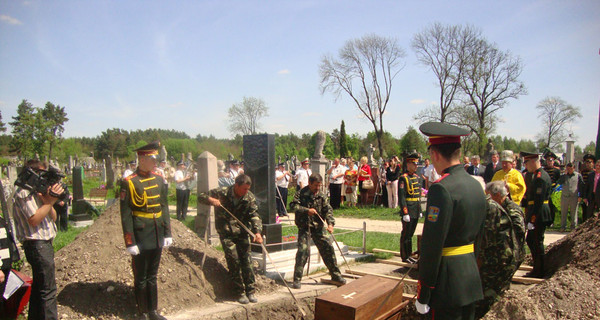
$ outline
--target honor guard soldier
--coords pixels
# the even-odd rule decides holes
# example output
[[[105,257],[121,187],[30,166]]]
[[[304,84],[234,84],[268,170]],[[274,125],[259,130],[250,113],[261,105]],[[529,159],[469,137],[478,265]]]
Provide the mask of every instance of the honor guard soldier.
[[[257,243],[262,243],[262,223],[259,216],[255,196],[249,191],[252,181],[250,177],[244,174],[238,174],[235,179],[233,186],[217,188],[205,193],[198,193],[198,203],[215,206],[215,226],[220,238],[228,268],[230,277],[234,284],[239,303],[245,304],[258,302],[255,296],[255,280],[250,253],[250,242],[249,235],[230,213],[243,223],[254,234],[253,241]]]
[[[545,164],[544,169],[550,177],[551,181],[551,194],[553,193],[557,185],[558,180],[561,175],[560,169],[555,166],[555,161],[557,157],[551,150],[547,150],[542,157],[545,159]],[[558,210],[550,198],[549,205],[551,212],[552,222],[554,221],[555,215]]]
[[[331,280],[343,284],[347,282],[342,276],[337,264],[335,253],[329,237],[326,236],[325,231],[332,233],[335,222],[333,215],[333,210],[328,201],[327,196],[320,191],[322,184],[322,178],[320,174],[316,173],[310,176],[308,180],[308,185],[303,188],[296,193],[293,200],[290,205],[295,214],[295,223],[298,228],[298,247],[296,258],[292,287],[300,290],[303,271],[309,255],[310,238],[312,239],[331,275]],[[324,225],[323,221],[327,222],[327,226]],[[317,215],[321,217],[314,217]]]
[[[398,186],[399,194],[399,203],[401,208],[402,222],[402,229],[400,241],[400,247],[401,257],[403,261],[413,263],[417,262],[411,257],[412,251],[412,240],[418,221],[420,213],[420,203],[421,187],[419,182],[419,178],[416,172],[419,155],[415,153],[405,157],[407,172],[400,177]]]
[[[163,177],[153,171],[158,155],[159,142],[153,142],[136,150],[139,161],[139,165],[136,171],[124,179],[122,183],[120,197],[120,205],[122,224],[127,251],[132,255],[132,265],[134,277],[134,291],[140,319],[162,320],[167,319],[157,313],[158,298],[157,291],[157,276],[163,247],[169,247],[173,242],[170,226],[170,219],[167,209],[167,196]]]
[[[547,172],[541,168],[538,153],[521,152],[527,172],[525,177],[526,187],[526,194],[524,200],[526,205],[525,216],[525,223],[528,231],[526,238],[526,242],[530,249],[533,260],[533,270],[525,276],[540,278],[544,276],[544,234],[546,227],[552,224],[554,220],[552,216],[549,201],[552,190],[551,185],[551,179]]]
[[[429,317],[437,319],[474,319],[475,302],[483,298],[482,287],[474,249],[477,245],[475,241],[482,230],[486,215],[486,199],[480,184],[465,171],[460,159],[461,136],[470,134],[467,130],[444,123],[430,122],[420,126],[420,131],[429,137],[428,151],[435,170],[442,176],[429,188],[426,215],[420,249],[418,287],[418,296],[415,305],[418,312],[424,314],[429,312]]]

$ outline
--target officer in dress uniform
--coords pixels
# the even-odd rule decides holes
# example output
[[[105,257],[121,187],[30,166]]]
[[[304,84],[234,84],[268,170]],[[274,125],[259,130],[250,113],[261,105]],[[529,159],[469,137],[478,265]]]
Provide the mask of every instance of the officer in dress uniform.
[[[551,150],[547,150],[544,154],[544,158],[546,162],[544,169],[550,177],[551,181],[551,194],[552,194],[557,185],[557,182],[561,175],[560,169],[555,166],[555,161],[557,157]],[[551,212],[552,222],[553,222],[557,211],[559,210],[550,199],[549,205]]]
[[[420,204],[421,186],[419,182],[419,178],[416,172],[419,155],[414,153],[405,158],[407,172],[400,177],[398,186],[399,194],[399,203],[401,208],[402,222],[402,229],[400,241],[400,245],[401,257],[403,261],[413,263],[417,262],[411,257],[412,251],[412,240],[418,221],[420,213]]]
[[[483,227],[486,215],[486,199],[480,184],[465,171],[460,159],[460,137],[468,135],[470,131],[444,123],[430,122],[420,126],[420,131],[429,137],[429,155],[435,169],[441,176],[430,188],[428,194],[426,217],[420,249],[418,287],[418,297],[415,305],[418,312],[423,314],[428,313],[430,318],[441,319],[474,319],[475,302],[483,298],[482,286],[476,260],[475,242]]]
[[[139,165],[136,171],[124,179],[121,186],[120,199],[121,217],[126,249],[132,256],[132,265],[134,277],[134,291],[140,319],[162,320],[167,319],[157,313],[158,296],[157,291],[157,276],[163,247],[168,247],[173,243],[170,226],[170,219],[167,209],[167,196],[163,177],[152,171],[156,164],[160,143],[155,141],[136,150],[139,161]]]
[[[533,270],[525,276],[540,278],[544,276],[544,234],[546,227],[553,223],[553,219],[549,205],[549,199],[552,191],[551,184],[551,179],[547,172],[541,168],[538,153],[522,152],[520,153],[524,160],[525,166],[528,172],[525,177],[526,187],[526,194],[524,200],[526,205],[525,216],[525,223],[528,229],[526,240],[533,258]]]

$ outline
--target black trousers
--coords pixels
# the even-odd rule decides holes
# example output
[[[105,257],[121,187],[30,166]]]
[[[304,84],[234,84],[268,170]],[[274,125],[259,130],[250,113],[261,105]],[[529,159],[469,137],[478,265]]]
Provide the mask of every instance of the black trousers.
[[[412,239],[416,229],[418,223],[420,207],[420,202],[409,202],[407,206],[408,212],[410,216],[410,222],[404,222],[402,219],[402,228],[400,240],[400,245],[401,259],[406,260],[412,253]]]
[[[66,204],[63,206],[54,206],[57,215],[57,219],[56,223],[60,231],[67,231],[68,229],[68,205]]]
[[[132,256],[132,266],[134,277],[134,291],[137,305],[139,313],[145,313],[157,310],[158,295],[157,294],[157,275],[160,263],[162,248],[156,248],[158,249],[146,250],[141,250],[139,255]]]
[[[58,319],[57,310],[57,301],[56,297],[57,291],[55,276],[55,271],[54,252],[52,244],[52,240],[27,240],[23,242],[23,247],[26,257],[32,268],[33,280],[29,304],[29,310],[28,319],[34,320],[43,319]]]
[[[535,229],[528,231],[526,237],[526,242],[530,250],[533,260],[533,275],[540,278],[544,276],[544,258],[545,252],[543,243],[546,226],[540,223],[535,225]]]
[[[331,205],[333,209],[338,209],[340,208],[341,200],[341,194],[342,184],[337,184],[331,183],[329,184],[330,198],[330,205]]]
[[[176,189],[176,211],[177,219],[180,220],[185,220],[187,214],[190,191],[191,190],[184,190]]]
[[[277,213],[281,216],[287,216],[287,210],[286,210],[288,194],[288,188],[281,187],[277,186],[278,192],[276,195],[276,203]]]
[[[460,307],[448,308],[441,308],[433,309],[427,314],[428,319],[432,319],[439,320],[437,319],[450,320],[473,320],[475,317],[475,303],[470,304],[465,306]]]

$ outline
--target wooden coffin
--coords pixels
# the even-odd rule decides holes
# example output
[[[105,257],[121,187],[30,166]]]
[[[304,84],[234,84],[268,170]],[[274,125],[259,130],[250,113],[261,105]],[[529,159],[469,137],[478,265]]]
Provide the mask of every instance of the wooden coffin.
[[[403,285],[398,285],[391,294],[390,293],[399,281],[370,275],[367,275],[322,295],[316,298],[315,307],[315,320],[383,320],[395,314],[407,304],[402,304],[403,294]],[[386,302],[379,308],[381,304],[388,296],[390,295]],[[376,312],[375,317],[372,316]]]

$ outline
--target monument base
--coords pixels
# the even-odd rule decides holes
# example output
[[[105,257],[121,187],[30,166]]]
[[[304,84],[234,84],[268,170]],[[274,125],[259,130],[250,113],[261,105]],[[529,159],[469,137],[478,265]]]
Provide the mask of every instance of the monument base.
[[[93,224],[93,219],[87,214],[71,214],[69,217],[69,223],[75,227],[83,227],[88,226]]]
[[[282,250],[282,224],[263,224],[263,233],[264,243],[266,248],[268,252],[277,252]],[[262,247],[253,245],[251,248],[253,252],[262,252]],[[277,245],[270,245],[275,244]]]

